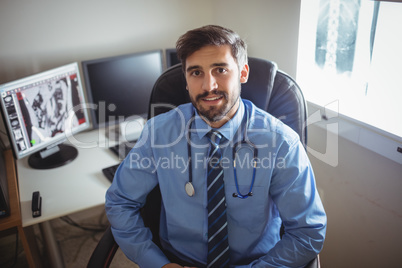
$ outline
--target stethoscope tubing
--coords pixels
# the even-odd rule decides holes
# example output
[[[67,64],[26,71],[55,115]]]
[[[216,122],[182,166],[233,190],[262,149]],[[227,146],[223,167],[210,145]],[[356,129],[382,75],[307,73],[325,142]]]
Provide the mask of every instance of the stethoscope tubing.
[[[246,139],[247,135],[247,129],[249,125],[249,118],[247,108],[246,109],[246,120],[247,120],[242,141],[237,142],[233,148],[233,163],[234,177],[236,189],[237,193],[233,193],[232,197],[238,197],[236,198],[244,199],[249,197],[253,195],[252,191],[254,184],[255,180],[258,151],[257,147],[248,139]],[[236,157],[237,153],[245,143],[251,147],[247,147],[253,152],[253,174],[252,179],[249,190],[248,194],[241,194],[240,191],[237,177],[236,164]],[[189,165],[189,178],[188,182],[186,182],[185,186],[185,190],[188,196],[194,196],[195,192],[192,182],[193,181],[192,174],[191,148],[190,141],[191,135],[190,133],[191,125],[194,120],[195,116],[195,111],[191,118],[187,133],[187,141]],[[238,130],[241,131],[241,128]]]
[[[253,195],[252,191],[253,185],[254,187],[256,169],[258,153],[258,150],[254,144],[250,141],[246,141],[244,136],[242,141],[236,143],[233,150],[233,161],[234,177],[236,189],[237,193],[233,193],[232,197],[237,197],[243,199],[248,198],[248,197]],[[254,148],[252,149],[253,155],[253,174],[252,179],[248,193],[245,195],[240,193],[239,186],[237,178],[236,163],[236,158],[237,152],[242,148],[240,147],[244,144],[250,145],[249,149]]]

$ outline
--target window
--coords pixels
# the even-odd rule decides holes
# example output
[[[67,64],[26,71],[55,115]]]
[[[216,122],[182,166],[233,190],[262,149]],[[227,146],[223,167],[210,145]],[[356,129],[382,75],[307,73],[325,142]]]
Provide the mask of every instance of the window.
[[[301,11],[297,79],[303,90],[307,101],[324,107],[337,102],[338,113],[370,125],[394,135],[400,140],[402,133],[402,35],[401,27],[402,23],[402,3],[382,2],[367,0],[301,0]]]

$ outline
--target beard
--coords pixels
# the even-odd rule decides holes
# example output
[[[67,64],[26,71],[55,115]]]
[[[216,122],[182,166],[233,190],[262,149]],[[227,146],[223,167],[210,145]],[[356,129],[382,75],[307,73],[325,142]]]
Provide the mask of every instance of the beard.
[[[209,122],[217,122],[225,118],[229,112],[237,103],[239,99],[241,90],[241,84],[239,83],[238,87],[237,94],[233,94],[230,99],[228,93],[217,90],[214,90],[210,92],[206,92],[198,95],[194,98],[190,96],[190,99],[193,105],[196,109],[199,114]],[[201,103],[204,98],[209,97],[207,96],[211,94],[221,97],[223,102],[221,106],[209,106],[208,108],[202,107]],[[228,120],[231,118],[227,118]]]

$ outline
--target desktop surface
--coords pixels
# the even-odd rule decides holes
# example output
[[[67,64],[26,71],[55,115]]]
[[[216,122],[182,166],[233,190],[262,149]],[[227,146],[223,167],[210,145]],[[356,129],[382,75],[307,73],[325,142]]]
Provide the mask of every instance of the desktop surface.
[[[72,143],[78,150],[78,157],[70,163],[64,166],[56,168],[44,170],[40,170],[29,167],[27,157],[17,161],[17,167],[20,196],[22,223],[23,227],[46,221],[100,205],[104,204],[106,191],[110,186],[110,181],[106,178],[102,172],[103,168],[118,164],[121,160],[108,148],[114,145],[113,141],[109,141],[106,137],[104,129],[97,129],[75,135],[66,143]],[[42,198],[42,216],[35,218],[32,217],[31,205],[32,195],[34,191],[39,191]]]

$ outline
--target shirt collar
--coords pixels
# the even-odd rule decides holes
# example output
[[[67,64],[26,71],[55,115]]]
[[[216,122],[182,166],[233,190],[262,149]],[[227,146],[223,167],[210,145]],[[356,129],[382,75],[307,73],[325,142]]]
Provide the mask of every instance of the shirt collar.
[[[235,114],[233,118],[226,123],[221,127],[217,129],[216,130],[220,132],[228,141],[231,141],[236,133],[239,127],[240,126],[244,116],[245,108],[242,100],[240,97],[239,107]],[[192,132],[196,132],[197,133],[199,138],[201,139],[212,129],[201,117],[198,113],[194,106],[193,110],[195,114],[194,122],[193,126],[196,128],[191,130]]]

